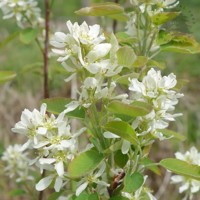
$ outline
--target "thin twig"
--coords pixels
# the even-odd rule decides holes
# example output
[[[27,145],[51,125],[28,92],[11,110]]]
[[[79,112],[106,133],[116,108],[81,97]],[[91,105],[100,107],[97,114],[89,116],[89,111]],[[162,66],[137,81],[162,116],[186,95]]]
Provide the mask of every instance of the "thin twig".
[[[49,4],[49,0],[45,0],[45,36],[44,53],[43,55],[44,59],[44,98],[48,98],[49,97],[48,82],[48,54],[49,38],[49,17],[50,11]]]
[[[159,189],[155,195],[156,198],[159,199],[160,199],[165,192],[170,180],[171,174],[171,172],[166,171],[162,184],[159,188]]]
[[[49,19],[50,11],[49,4],[49,0],[45,0],[45,33],[44,50],[43,57],[44,63],[44,67],[43,71],[44,79],[44,95],[43,93],[44,98],[49,98],[49,94],[48,79],[48,54],[49,38]],[[44,195],[44,192],[42,191],[40,191],[38,198],[38,200],[42,200]],[[45,170],[44,170],[41,177],[44,178],[45,176]]]
[[[120,173],[116,176],[114,178],[109,188],[107,189],[110,197],[112,197],[115,189],[121,184],[123,179],[125,175],[125,172],[122,172]]]

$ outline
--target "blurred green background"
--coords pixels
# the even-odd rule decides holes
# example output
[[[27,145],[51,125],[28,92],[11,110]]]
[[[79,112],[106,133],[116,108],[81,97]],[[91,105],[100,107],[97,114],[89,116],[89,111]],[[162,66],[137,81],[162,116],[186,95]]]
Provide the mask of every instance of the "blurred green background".
[[[16,78],[12,81],[0,86],[0,150],[9,144],[22,141],[21,136],[13,134],[10,130],[19,119],[21,112],[24,108],[31,108],[38,107],[42,98],[43,85],[42,74],[42,65],[43,59],[36,44],[32,43],[28,45],[22,44],[17,36],[14,40],[2,47],[0,46],[0,70],[14,70],[17,74]],[[183,117],[178,118],[176,122],[170,127],[187,136],[188,140],[183,143],[175,143],[162,142],[156,145],[152,152],[152,156],[154,160],[158,160],[164,157],[173,156],[174,151],[179,150],[185,151],[192,145],[199,147],[200,143],[200,58],[200,54],[193,55],[167,52],[161,54],[155,59],[164,61],[167,65],[166,73],[175,73],[179,79],[185,79],[189,82],[183,87],[182,91],[185,95],[180,102],[177,110],[183,113]],[[111,30],[111,21],[103,18],[81,18],[73,12],[93,2],[103,2],[105,1],[73,0],[55,0],[51,10],[51,20],[50,24],[52,36],[55,31],[67,31],[66,22],[68,20],[81,22],[86,19],[90,23],[103,23],[104,27],[109,24],[108,30]],[[180,0],[180,4],[178,8],[182,13],[178,18],[168,25],[168,29],[174,29],[191,34],[200,42],[200,0]],[[57,61],[55,57],[50,57],[49,74],[50,96],[62,96],[69,97],[70,93],[70,85],[64,82],[64,78],[66,78],[67,73]],[[0,14],[0,42],[12,34],[19,30],[14,20],[2,20],[2,14]],[[170,186],[170,190],[172,194],[171,200],[178,200],[177,194],[177,190]],[[154,179],[154,192],[158,189],[162,177]],[[0,190],[4,191],[8,190],[5,186],[5,182],[0,181]],[[39,1],[39,3],[44,13],[44,8],[43,1]],[[166,193],[160,199],[169,200]],[[121,0],[122,5],[128,2],[125,0]],[[123,24],[120,23],[118,27],[119,31]],[[12,186],[11,182],[6,184]],[[200,199],[197,194],[196,199]]]

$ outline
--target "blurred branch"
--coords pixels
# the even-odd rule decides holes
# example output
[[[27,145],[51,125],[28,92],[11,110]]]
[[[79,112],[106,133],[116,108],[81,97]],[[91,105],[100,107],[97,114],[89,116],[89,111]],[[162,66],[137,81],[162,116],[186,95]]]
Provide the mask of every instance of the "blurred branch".
[[[114,19],[113,22],[112,26],[113,30],[113,33],[116,33],[117,25],[117,20]],[[119,3],[119,0],[115,0],[115,3]]]
[[[165,193],[171,177],[171,173],[172,172],[166,171],[163,181],[160,187],[159,188],[159,189],[155,195],[156,199],[160,199],[164,193]]]
[[[48,54],[49,38],[49,19],[50,11],[49,4],[49,0],[45,0],[45,34],[44,51],[44,55],[43,53],[44,61],[44,98],[48,98],[49,97],[48,80]]]

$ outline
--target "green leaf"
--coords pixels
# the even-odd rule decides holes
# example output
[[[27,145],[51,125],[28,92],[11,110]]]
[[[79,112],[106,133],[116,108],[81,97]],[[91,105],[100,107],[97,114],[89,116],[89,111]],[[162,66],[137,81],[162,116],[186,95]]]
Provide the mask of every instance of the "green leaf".
[[[126,33],[124,32],[119,32],[115,34],[117,39],[120,44],[126,44],[131,45],[136,42],[138,41],[138,39],[134,37],[132,37]]]
[[[74,200],[88,200],[89,195],[86,193],[81,193],[77,198],[76,196]]]
[[[132,193],[139,189],[142,185],[144,181],[144,178],[140,173],[136,172],[131,175],[128,172],[126,175],[124,179],[124,189],[123,189],[125,192]]]
[[[99,197],[97,193],[92,193],[94,194],[90,194],[88,198],[88,200],[99,200]]]
[[[155,67],[162,70],[166,68],[166,66],[164,62],[158,62],[154,60],[150,60],[147,62],[147,66],[150,68]]]
[[[14,197],[19,196],[21,196],[27,193],[22,189],[13,189],[15,190],[11,190],[9,193],[10,196]]]
[[[161,44],[161,50],[166,51],[172,51],[182,53],[187,53],[191,54],[200,53],[200,44],[191,36],[190,35],[178,32],[172,32],[160,31],[157,41],[160,46]]]
[[[69,103],[73,100],[69,99],[60,97],[58,97],[54,98],[46,99],[42,100],[42,102],[47,104],[47,111],[55,114],[58,114],[62,112],[66,109],[65,105]],[[79,107],[80,108],[76,108],[75,110],[65,114],[68,116],[69,117],[73,117],[82,119],[85,118],[85,111],[84,109]]]
[[[68,171],[70,177],[74,178],[78,178],[84,176],[90,172],[97,168],[100,163],[104,158],[103,154],[99,153],[95,148],[93,148],[81,154],[70,162],[69,164]]]
[[[136,68],[140,68],[146,65],[148,61],[148,58],[144,56],[138,56],[134,63],[133,62],[132,67]]]
[[[162,30],[160,30],[157,38],[157,43],[160,45],[167,44],[168,43],[174,38],[173,33],[174,32],[169,32]]]
[[[15,79],[16,73],[12,71],[11,71],[0,71],[0,83],[4,83],[13,79],[14,77]]]
[[[186,162],[178,159],[172,158],[169,158],[161,160],[159,164],[163,167],[177,174],[181,175],[198,180],[200,181],[200,166],[194,165]]]
[[[161,174],[160,170],[156,164],[154,166],[154,162],[152,161],[148,158],[144,158],[141,162],[141,164],[145,166],[147,168],[155,173],[155,174],[160,175],[161,175]]]
[[[108,15],[108,17],[109,17],[116,20],[125,22],[128,21],[129,17],[124,13],[119,13],[121,14]]]
[[[136,56],[132,48],[131,48],[127,46],[123,46],[125,47],[121,47],[117,52],[117,54],[118,64],[126,67],[131,67],[131,66],[134,62],[136,60]]]
[[[187,138],[183,135],[177,132],[171,130],[165,129],[158,129],[159,132],[163,133],[164,136],[169,137],[173,137],[172,140],[173,138],[177,139],[181,141],[185,141],[186,139]]]
[[[158,26],[163,24],[169,21],[170,21],[175,18],[181,13],[179,12],[162,12],[160,13],[159,13],[155,15],[152,16],[152,22],[156,25]]]
[[[10,35],[2,41],[0,43],[0,48],[3,48],[5,46],[19,35],[20,32],[18,31],[16,32],[15,32]]]
[[[120,75],[115,77],[114,80],[119,83],[125,85],[129,85],[130,84],[129,77],[131,79],[140,77],[139,76],[139,74],[134,72],[133,73],[120,76]]]
[[[104,129],[117,135],[121,137],[121,138],[126,140],[137,146],[138,144],[137,137],[135,131],[132,127],[132,126],[125,122],[121,121],[110,121],[112,122],[108,122],[104,127]]]
[[[24,44],[28,44],[32,42],[37,36],[37,30],[33,28],[27,28],[23,30],[20,32],[20,41],[24,43]]]
[[[79,15],[90,16],[105,16],[119,14],[124,12],[123,6],[122,8],[119,4],[118,4],[110,2],[106,2],[108,3],[103,3],[95,4],[89,7],[82,8],[79,10],[75,12],[75,13]]]
[[[59,196],[60,197],[64,191],[59,191],[61,192],[56,192],[52,194],[48,197],[48,200],[57,200]]]
[[[116,114],[120,114],[127,115],[132,117],[143,116],[148,114],[152,109],[151,105],[148,104],[143,102],[135,102],[131,104],[126,104],[119,101],[112,101],[108,106],[107,108],[108,110],[109,111]]]
[[[126,164],[129,158],[127,154],[122,154],[121,149],[117,151],[114,156],[115,163],[121,168],[123,168]]]

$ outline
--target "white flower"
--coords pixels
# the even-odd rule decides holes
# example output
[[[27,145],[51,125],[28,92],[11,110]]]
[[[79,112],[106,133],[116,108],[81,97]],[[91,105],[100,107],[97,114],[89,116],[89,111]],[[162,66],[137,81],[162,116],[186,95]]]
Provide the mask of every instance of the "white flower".
[[[38,4],[37,1],[33,0],[2,0],[0,3],[0,8],[4,14],[3,19],[7,19],[10,18],[15,17],[19,26],[22,27],[23,27],[26,22],[27,25],[30,21],[32,26],[33,26],[41,22],[41,11],[37,4]]]
[[[168,127],[169,121],[175,121],[175,118],[182,115],[180,113],[176,114],[170,113],[175,109],[175,105],[178,103],[178,99],[184,95],[179,93],[172,89],[177,85],[176,76],[172,73],[167,76],[162,76],[160,71],[157,71],[151,68],[141,82],[135,78],[130,80],[129,90],[132,92],[132,97],[133,101],[142,101],[151,104],[153,108],[151,112],[145,116],[136,118],[132,125],[136,130],[137,128],[138,135],[144,135],[150,132],[156,137],[160,139],[166,139],[160,132],[157,132],[157,129],[164,129]]]
[[[87,187],[90,183],[93,184],[91,183],[96,183],[98,185],[102,187],[106,187],[106,189],[109,185],[106,181],[102,180],[103,174],[105,170],[106,166],[105,163],[103,163],[100,168],[99,171],[93,174],[89,175],[82,180],[81,180],[77,189],[76,190],[76,196],[79,196]]]
[[[7,175],[11,178],[15,177],[17,182],[25,181],[29,180],[33,180],[33,176],[29,175],[31,169],[29,165],[29,160],[26,152],[23,152],[22,145],[15,144],[14,146],[11,145],[7,147],[7,148],[3,154],[1,159],[6,163],[5,171]]]
[[[12,131],[26,135],[29,139],[22,147],[22,149],[29,148],[34,149],[37,156],[30,161],[30,165],[34,164],[39,168],[41,173],[45,170],[51,173],[50,175],[41,180],[36,186],[37,190],[42,190],[49,186],[54,179],[55,181],[55,190],[59,191],[62,186],[64,179],[65,174],[66,176],[65,167],[68,163],[68,161],[72,160],[78,149],[77,137],[86,130],[83,128],[74,133],[71,132],[71,127],[68,120],[65,116],[65,112],[60,113],[57,118],[53,114],[49,116],[46,113],[46,104],[42,104],[40,111],[34,109],[32,112],[26,109],[22,113],[21,117],[21,121],[16,124]]]
[[[197,192],[200,191],[200,181],[195,180],[190,178],[178,175],[173,175],[171,178],[172,183],[176,184],[180,184],[181,185],[179,188],[179,193],[183,193],[184,192],[189,191],[190,195],[191,199],[192,198],[192,194]],[[183,154],[184,153],[176,152],[175,154],[176,158],[187,162],[191,164],[197,165],[200,166],[200,154],[195,147],[191,147],[190,150]]]
[[[66,34],[61,32],[56,32],[53,39],[51,40],[50,44],[56,48],[51,50],[56,54],[60,56],[58,59],[69,72],[73,72],[77,69],[83,67],[87,68],[88,70],[91,63],[97,62],[97,63],[108,54],[111,48],[111,44],[107,43],[102,43],[102,41],[106,40],[104,36],[100,34],[100,26],[96,24],[92,26],[88,26],[86,22],[84,22],[80,25],[79,26],[77,22],[73,24],[69,21],[67,21],[67,25],[69,32],[70,33]],[[67,63],[70,58],[70,64]],[[94,71],[89,71],[94,74]]]
[[[49,187],[52,182],[55,181],[54,186],[55,191],[58,192],[59,192],[62,187],[64,184],[64,179],[58,176],[51,174],[53,175],[46,176],[48,177],[43,178],[37,183],[35,187],[37,191],[42,191]]]

